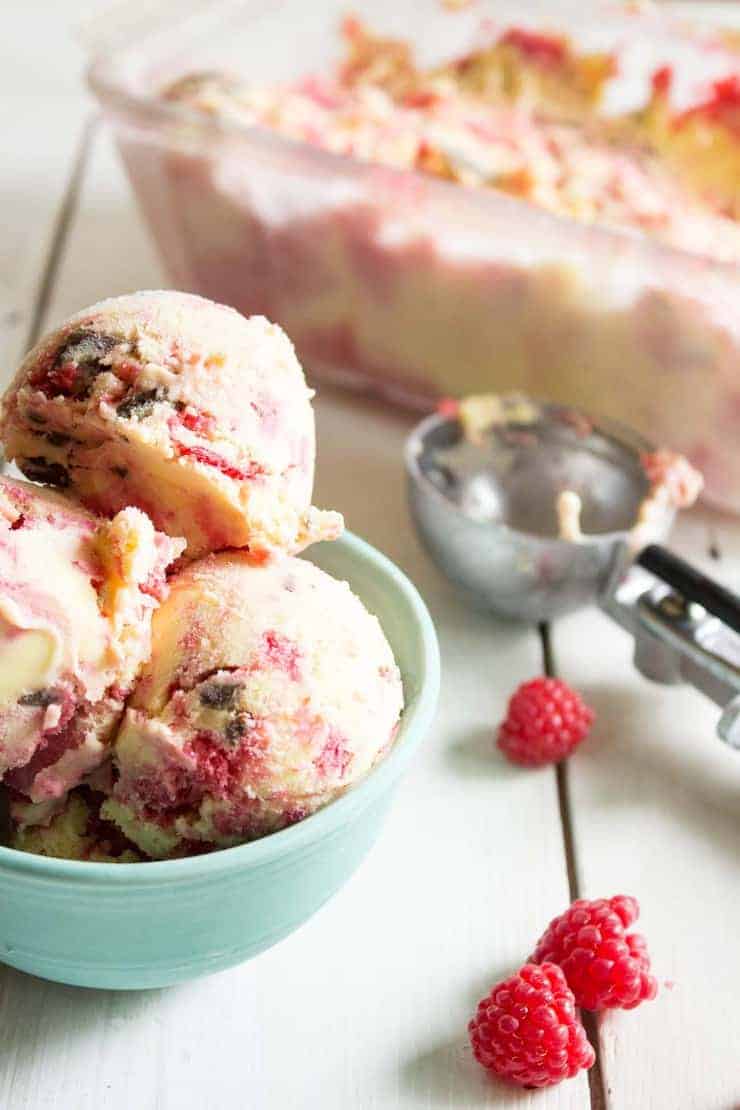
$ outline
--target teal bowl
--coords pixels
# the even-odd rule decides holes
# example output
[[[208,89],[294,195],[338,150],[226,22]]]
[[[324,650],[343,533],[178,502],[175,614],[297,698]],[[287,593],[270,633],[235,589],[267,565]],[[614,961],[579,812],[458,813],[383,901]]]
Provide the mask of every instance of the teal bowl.
[[[351,876],[378,836],[400,778],[428,729],[436,707],[439,685],[439,653],[435,632],[425,605],[412,583],[386,558],[359,538],[347,534],[337,542],[312,547],[310,558],[330,574],[345,579],[382,624],[402,672],[406,704],[397,740],[387,758],[345,795],[302,822],[259,841],[208,855],[173,861],[120,865],[54,860],[0,847],[0,961],[43,978],[87,987],[129,989],[158,987],[218,971],[253,957],[291,933],[321,907]]]

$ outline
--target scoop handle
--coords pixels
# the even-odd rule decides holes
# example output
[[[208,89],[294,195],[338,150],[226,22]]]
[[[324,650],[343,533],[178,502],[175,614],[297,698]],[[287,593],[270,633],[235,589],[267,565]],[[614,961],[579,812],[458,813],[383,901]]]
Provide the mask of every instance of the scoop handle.
[[[638,556],[636,561],[642,567],[674,589],[687,601],[697,603],[735,632],[740,633],[740,596],[733,591],[721,585],[667,549],[656,544],[646,546]]]
[[[730,746],[740,751],[740,598],[661,546],[649,545],[636,557],[636,563],[653,577],[653,584],[647,586],[643,574],[624,572],[629,560],[629,549],[624,545],[616,554],[611,579],[599,603],[603,610],[632,635],[635,644],[634,663],[639,672],[654,681],[664,684],[690,683],[721,707],[722,712],[717,728],[719,736]]]

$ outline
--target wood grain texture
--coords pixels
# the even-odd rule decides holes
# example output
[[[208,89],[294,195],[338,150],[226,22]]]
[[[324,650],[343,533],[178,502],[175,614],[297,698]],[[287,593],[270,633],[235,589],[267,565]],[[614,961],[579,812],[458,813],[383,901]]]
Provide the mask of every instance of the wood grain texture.
[[[0,131],[3,141],[2,171],[0,175],[0,209],[2,213],[2,235],[0,239],[0,384],[6,382],[28,339],[47,268],[57,237],[65,199],[84,130],[88,108],[80,76],[82,58],[70,34],[68,10],[50,0],[35,0],[34,4],[13,4],[6,17],[0,52]]]
[[[584,1110],[591,1103],[585,1077],[544,1093],[512,1092],[490,1082],[471,1059],[464,1028],[477,998],[521,962],[549,919],[568,903],[568,886],[554,772],[519,772],[492,753],[492,730],[514,685],[543,667],[535,632],[497,623],[462,607],[416,545],[404,506],[400,449],[409,422],[377,406],[322,389],[317,405],[320,445],[316,503],[345,510],[349,526],[380,546],[413,577],[429,604],[441,637],[444,681],[438,721],[404,785],[379,845],[349,885],[299,932],[248,965],[177,989],[123,995],[61,987],[0,968],[0,1110],[318,1110],[510,1107],[537,1110]],[[601,1021],[601,1060],[610,1110],[730,1110],[740,1104],[734,1001],[740,973],[735,937],[739,906],[740,761],[713,737],[716,711],[691,691],[653,688],[631,670],[629,639],[595,612],[565,621],[554,630],[555,659],[564,676],[586,690],[600,714],[596,731],[566,773],[577,882],[589,897],[625,890],[641,898],[644,924],[660,980],[676,982],[654,1004]],[[90,161],[80,168],[80,203],[68,192],[87,112],[79,80],[81,58],[64,30],[79,6],[38,0],[31,6],[13,5],[13,32],[0,41],[0,109],[6,152],[0,182],[6,225],[0,252],[0,353],[5,376],[19,354],[37,310],[45,272],[51,277],[40,323],[43,329],[98,298],[165,282],[106,131],[95,134]],[[688,517],[677,538],[683,554],[704,557],[710,533],[723,553],[722,573],[739,584],[740,525],[726,518],[703,512]],[[68,220],[60,235],[59,221],[66,195]],[[54,243],[60,254],[48,269]]]
[[[582,689],[598,712],[592,738],[568,765],[579,886],[584,897],[601,897],[623,892],[637,896],[643,906],[640,927],[647,937],[661,988],[657,1000],[631,1013],[611,1013],[600,1021],[601,1055],[609,1110],[637,1107],[675,1107],[684,1110],[732,1110],[740,1105],[740,1079],[736,1009],[740,967],[736,924],[740,914],[740,753],[728,749],[714,734],[719,710],[691,688],[657,686],[638,676],[631,665],[631,639],[596,611],[571,618],[555,630],[555,654],[560,673]],[[735,589],[740,589],[740,524],[701,509],[680,522],[673,539],[673,549]],[[707,553],[712,542],[718,542],[723,556],[719,562]]]

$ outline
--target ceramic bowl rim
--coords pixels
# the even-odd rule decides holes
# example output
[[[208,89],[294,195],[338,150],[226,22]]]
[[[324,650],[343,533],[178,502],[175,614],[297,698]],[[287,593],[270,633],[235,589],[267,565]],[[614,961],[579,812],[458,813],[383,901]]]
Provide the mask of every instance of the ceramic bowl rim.
[[[0,874],[14,873],[23,878],[68,881],[80,885],[112,888],[153,887],[204,879],[209,881],[231,872],[259,868],[316,845],[336,832],[389,787],[398,778],[426,733],[435,712],[440,685],[440,660],[438,642],[433,623],[422,597],[409,579],[392,561],[367,542],[349,531],[332,543],[347,551],[348,563],[363,562],[379,572],[386,590],[404,599],[412,616],[421,646],[418,692],[412,703],[404,710],[398,737],[388,756],[358,784],[317,812],[294,825],[256,841],[185,859],[118,864],[50,858],[0,846]]]

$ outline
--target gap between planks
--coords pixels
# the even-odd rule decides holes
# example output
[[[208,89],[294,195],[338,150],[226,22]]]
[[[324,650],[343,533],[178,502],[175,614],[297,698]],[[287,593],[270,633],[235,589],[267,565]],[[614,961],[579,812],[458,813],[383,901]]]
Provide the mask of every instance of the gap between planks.
[[[91,117],[83,129],[59,208],[47,255],[41,270],[31,314],[29,327],[21,353],[21,359],[36,344],[53,293],[71,226],[77,210],[86,167],[89,159],[98,122],[98,117]],[[10,820],[6,792],[0,787],[0,845],[8,843]],[[4,460],[0,451],[0,464]]]
[[[555,770],[559,811],[570,899],[574,901],[581,896],[577,857],[574,838],[569,785],[568,760],[557,764]],[[595,1014],[583,1012],[581,1016],[584,1027],[596,1054],[595,1062],[588,1074],[589,1091],[591,1110],[606,1110],[607,1102],[601,1060],[598,1020]],[[549,676],[556,677],[557,672],[551,624],[541,622],[539,629],[544,672]]]
[[[581,888],[573,827],[568,764],[567,760],[556,765],[555,770],[559,811],[569,890],[571,901],[581,897]],[[590,1013],[582,1013],[582,1021],[596,1054],[596,1060],[588,1075],[591,1110],[607,1110],[608,1102],[601,1061],[598,1016]],[[551,623],[544,622],[538,626],[544,671],[549,676],[557,676],[557,667]],[[708,558],[720,563],[722,555],[715,524],[710,521],[707,526],[706,549]]]
[[[83,130],[59,209],[47,257],[41,273],[23,353],[31,349],[37,341],[51,300],[71,227],[78,208],[82,185],[99,121],[95,115],[88,120]]]

